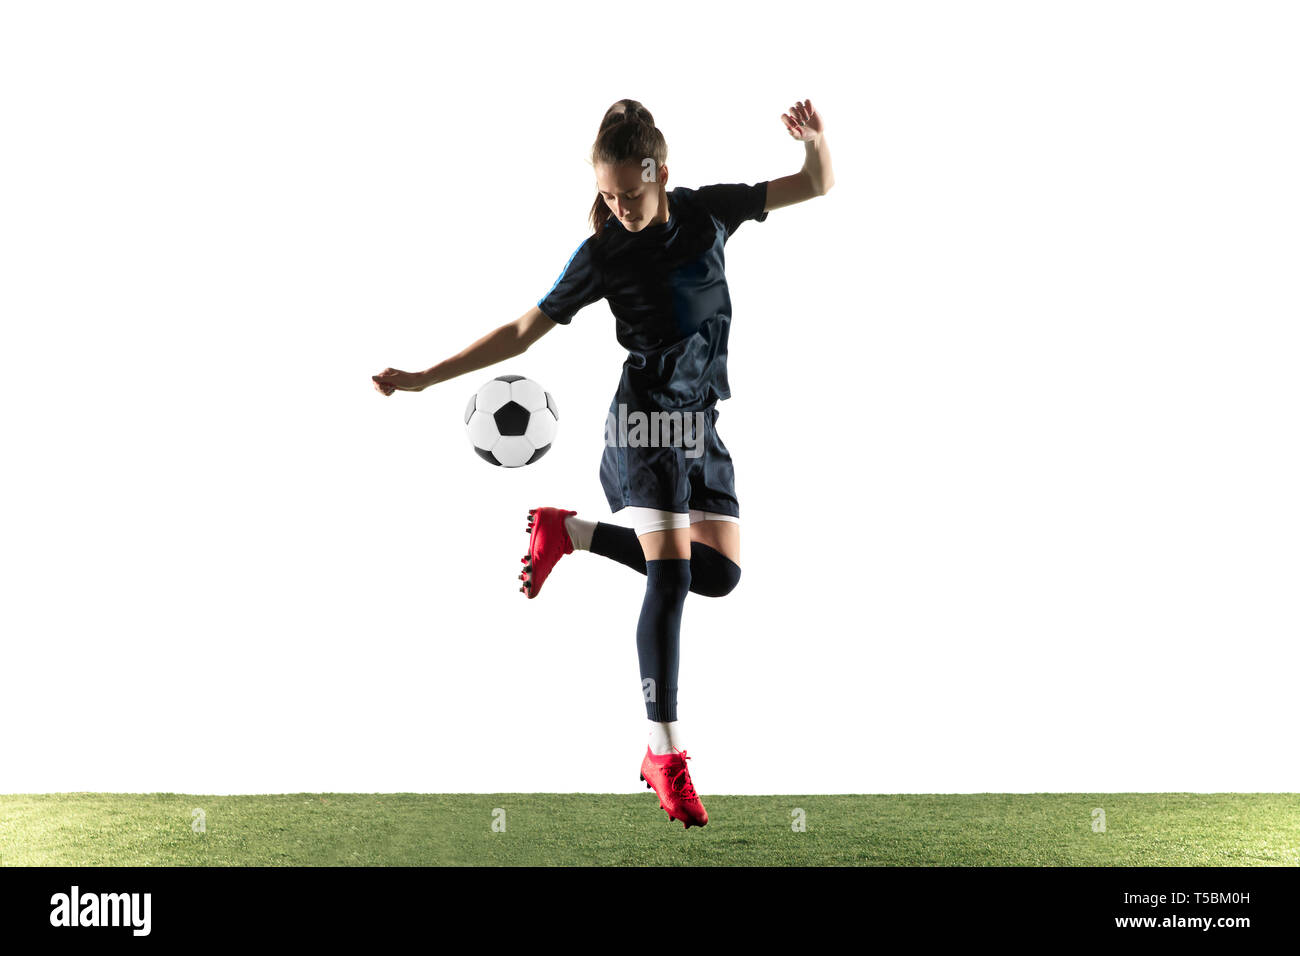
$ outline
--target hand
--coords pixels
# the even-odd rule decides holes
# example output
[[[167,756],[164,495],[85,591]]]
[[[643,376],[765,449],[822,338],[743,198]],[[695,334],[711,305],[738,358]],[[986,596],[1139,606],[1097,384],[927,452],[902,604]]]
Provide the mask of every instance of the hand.
[[[375,388],[385,396],[390,395],[396,390],[419,392],[426,388],[431,382],[427,381],[423,373],[408,372],[387,367],[383,372],[372,376]]]
[[[813,107],[810,100],[806,100],[801,103],[796,103],[791,109],[789,114],[782,114],[781,118],[792,138],[802,142],[814,142],[824,133],[824,127],[820,116]]]

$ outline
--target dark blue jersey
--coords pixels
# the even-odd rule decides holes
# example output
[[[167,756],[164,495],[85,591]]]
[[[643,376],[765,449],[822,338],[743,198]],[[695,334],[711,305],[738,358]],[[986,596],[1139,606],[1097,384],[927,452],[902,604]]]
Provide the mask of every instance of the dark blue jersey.
[[[716,184],[693,189],[679,186],[668,193],[670,219],[632,233],[611,217],[598,236],[591,236],[575,250],[551,290],[536,303],[539,309],[555,322],[566,325],[581,308],[605,298],[616,320],[616,338],[628,351],[615,400],[634,410],[701,411],[730,396],[726,365],[731,306],[725,274],[724,244],[744,220],[764,221],[768,181],[755,184]]]

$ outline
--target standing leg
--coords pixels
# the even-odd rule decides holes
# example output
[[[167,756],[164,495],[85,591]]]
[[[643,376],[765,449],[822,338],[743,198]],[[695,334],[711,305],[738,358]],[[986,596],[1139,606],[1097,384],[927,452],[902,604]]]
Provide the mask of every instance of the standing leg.
[[[637,635],[644,689],[656,692],[657,700],[646,699],[647,714],[651,722],[650,738],[641,765],[640,778],[656,792],[669,817],[681,820],[686,827],[706,824],[709,818],[685,768],[687,757],[676,718],[676,704],[681,612],[691,582],[690,527],[679,527],[650,531],[639,535],[646,558],[647,588]],[[674,524],[687,516],[677,515]]]
[[[680,740],[674,738],[680,654],[680,628],[685,599],[691,585],[691,545],[688,514],[637,508],[631,511],[646,568],[646,589],[637,630],[637,650],[648,719],[651,723],[649,745],[651,752],[660,755],[682,749]]]

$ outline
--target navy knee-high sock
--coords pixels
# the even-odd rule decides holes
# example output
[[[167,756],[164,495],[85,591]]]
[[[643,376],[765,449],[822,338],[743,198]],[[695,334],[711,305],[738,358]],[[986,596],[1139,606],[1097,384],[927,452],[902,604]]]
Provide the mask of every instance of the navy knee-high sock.
[[[735,588],[741,576],[741,567],[713,548],[700,542],[692,542],[690,591],[709,597],[725,596]],[[647,573],[643,549],[633,529],[598,521],[591,537],[589,551],[608,557],[643,574]]]
[[[646,590],[637,629],[637,649],[648,720],[670,723],[676,720],[680,637],[680,627],[684,603],[691,581],[691,563],[685,559],[660,559],[647,561]]]

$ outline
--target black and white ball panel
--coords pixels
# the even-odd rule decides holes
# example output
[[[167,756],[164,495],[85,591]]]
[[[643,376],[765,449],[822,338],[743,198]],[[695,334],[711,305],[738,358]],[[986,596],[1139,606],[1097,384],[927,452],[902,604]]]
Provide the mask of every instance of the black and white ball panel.
[[[554,440],[558,426],[558,413],[552,396],[543,390],[539,384],[523,376],[503,375],[488,382],[472,397],[466,410],[465,421],[467,431],[476,451],[484,460],[507,467],[517,467],[534,462],[547,452]]]

